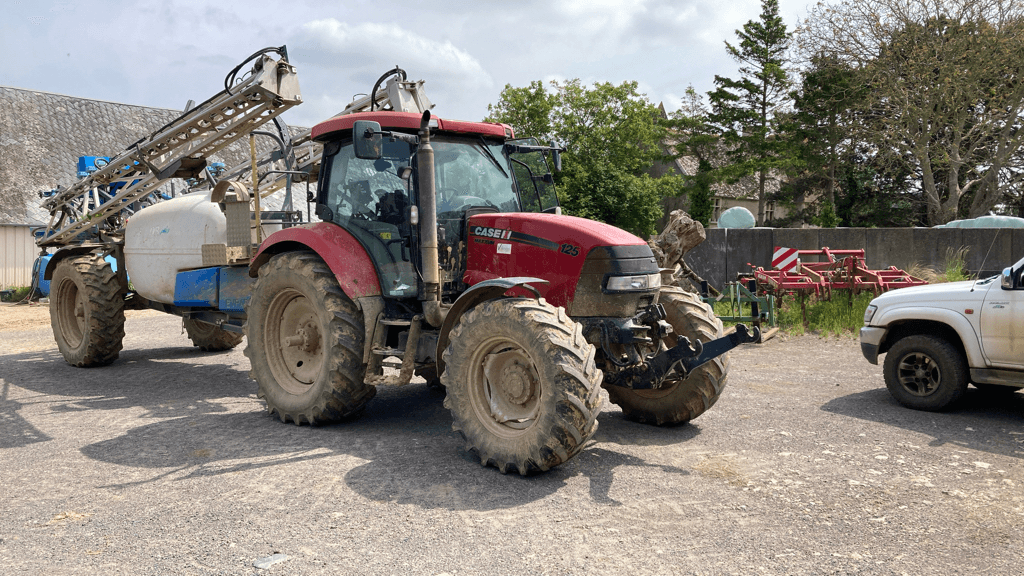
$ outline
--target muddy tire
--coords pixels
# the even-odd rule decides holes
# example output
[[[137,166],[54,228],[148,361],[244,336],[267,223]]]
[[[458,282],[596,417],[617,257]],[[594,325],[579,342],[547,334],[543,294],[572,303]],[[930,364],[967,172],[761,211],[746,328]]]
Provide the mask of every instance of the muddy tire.
[[[725,354],[701,366],[682,379],[670,377],[665,387],[654,390],[636,390],[606,385],[611,402],[621,407],[624,416],[630,420],[658,425],[673,425],[687,422],[699,416],[713,406],[720,396],[725,386],[728,372],[729,355]],[[662,287],[658,300],[665,308],[668,322],[673,326],[674,332],[665,339],[665,344],[671,347],[675,345],[679,336],[687,337],[692,342],[698,339],[705,342],[721,337],[723,333],[722,323],[714,314],[712,309],[696,295],[674,287]]]
[[[99,255],[85,255],[66,259],[59,262],[54,272],[51,283],[50,304],[51,325],[58,348],[68,363],[80,367],[86,367],[110,364],[118,358],[124,336],[124,298],[116,276],[110,264]]]
[[[940,411],[952,408],[962,399],[968,384],[968,372],[966,360],[960,350],[946,340],[933,336],[915,335],[900,339],[888,350],[883,366],[884,380],[891,395],[902,405],[911,409],[927,411]]]
[[[448,391],[444,404],[453,414],[453,429],[464,437],[468,451],[478,457],[482,465],[495,466],[503,473],[514,472],[526,475],[545,471],[568,460],[580,451],[597,429],[596,417],[601,407],[600,385],[603,375],[594,365],[595,348],[584,339],[580,326],[566,315],[563,308],[556,308],[540,300],[511,298],[484,302],[469,310],[454,326],[449,344],[443,355],[445,367],[440,379]]]
[[[213,352],[229,350],[241,343],[243,335],[225,330],[209,323],[187,318],[184,321],[184,327],[187,334],[194,346],[205,352]]]
[[[333,273],[315,253],[302,251],[276,255],[260,269],[251,298],[246,306],[247,315],[246,334],[248,344],[244,352],[251,364],[250,377],[258,382],[258,396],[264,400],[271,415],[276,414],[283,423],[316,424],[340,420],[358,413],[375,394],[377,389],[364,383],[366,365],[362,363],[364,332],[363,316],[341,289]]]

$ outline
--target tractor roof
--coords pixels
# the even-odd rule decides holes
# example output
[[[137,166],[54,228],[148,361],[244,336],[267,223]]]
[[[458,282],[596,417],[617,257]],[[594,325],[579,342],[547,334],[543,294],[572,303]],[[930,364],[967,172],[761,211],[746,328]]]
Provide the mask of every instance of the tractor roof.
[[[312,134],[313,139],[320,141],[326,140],[336,133],[352,129],[355,121],[361,120],[374,121],[379,123],[383,129],[405,129],[418,130],[423,115],[417,113],[386,111],[375,111],[354,113],[332,118],[320,123],[313,127]],[[496,123],[449,120],[436,117],[431,117],[432,126],[436,121],[436,129],[443,132],[469,134],[474,134],[493,137],[510,138],[514,137],[513,129],[508,125]]]

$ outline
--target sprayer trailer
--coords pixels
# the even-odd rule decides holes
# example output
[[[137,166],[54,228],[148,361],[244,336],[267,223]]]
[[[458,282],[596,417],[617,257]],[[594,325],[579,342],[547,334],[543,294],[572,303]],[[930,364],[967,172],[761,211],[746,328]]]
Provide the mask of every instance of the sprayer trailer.
[[[508,125],[450,120],[433,116],[421,86],[397,68],[381,77],[365,99],[312,129],[310,140],[322,147],[315,191],[308,195],[319,221],[287,226],[262,238],[253,205],[261,194],[241,179],[220,181],[201,191],[158,203],[135,213],[124,227],[56,252],[48,266],[54,334],[65,359],[78,366],[102,365],[116,359],[123,333],[125,306],[154,308],[182,316],[194,344],[206,350],[223,350],[239,344],[244,333],[251,372],[269,412],[285,422],[316,424],[344,419],[360,412],[382,385],[405,385],[417,374],[447,390],[446,404],[467,447],[484,464],[524,475],[548,470],[577,454],[596,430],[602,386],[628,418],[657,425],[687,422],[715,404],[727,379],[727,350],[756,338],[743,327],[724,337],[721,323],[699,297],[661,284],[660,268],[649,246],[638,237],[609,225],[561,214],[550,169],[560,167],[560,149],[516,137]],[[126,274],[118,275],[102,257],[113,253]]]

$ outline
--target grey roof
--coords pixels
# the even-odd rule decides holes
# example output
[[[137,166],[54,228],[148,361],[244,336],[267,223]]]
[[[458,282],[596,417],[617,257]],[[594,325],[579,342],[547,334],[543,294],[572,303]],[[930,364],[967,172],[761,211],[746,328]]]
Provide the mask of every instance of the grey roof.
[[[79,156],[114,156],[136,141],[158,129],[180,115],[182,111],[86,99],[40,91],[0,86],[0,224],[41,225],[48,221],[49,213],[40,207],[41,199],[39,193],[60,186],[67,187],[77,180],[77,162]],[[248,158],[248,144],[235,143],[209,160],[224,162],[230,167]],[[182,180],[169,180],[161,190],[169,193],[171,185],[178,194],[187,189]],[[282,193],[278,193],[264,201],[264,209],[280,209]],[[261,150],[270,145],[267,139],[259,139]]]
[[[714,197],[739,199],[748,198],[757,198],[758,182],[756,176],[746,176],[734,183],[720,182],[712,185],[712,192]],[[692,156],[685,156],[674,159],[673,164],[674,169],[683,175],[692,176],[696,174],[698,163],[697,158]],[[778,191],[783,177],[778,171],[772,170],[766,180],[766,192],[770,194]],[[728,162],[723,145],[719,145],[717,152],[711,160],[712,165],[717,168],[724,165]],[[672,147],[676,143],[672,140],[666,143],[666,148]]]

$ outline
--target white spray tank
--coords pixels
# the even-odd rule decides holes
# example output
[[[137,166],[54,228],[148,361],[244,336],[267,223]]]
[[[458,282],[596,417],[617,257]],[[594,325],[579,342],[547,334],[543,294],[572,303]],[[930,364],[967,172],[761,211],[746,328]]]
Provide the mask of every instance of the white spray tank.
[[[212,189],[204,192],[197,192],[157,203],[138,212],[128,219],[125,229],[125,265],[134,290],[145,299],[173,305],[176,276],[180,271],[203,268],[202,245],[207,244],[225,244],[227,239],[227,220],[218,203],[211,201]]]

